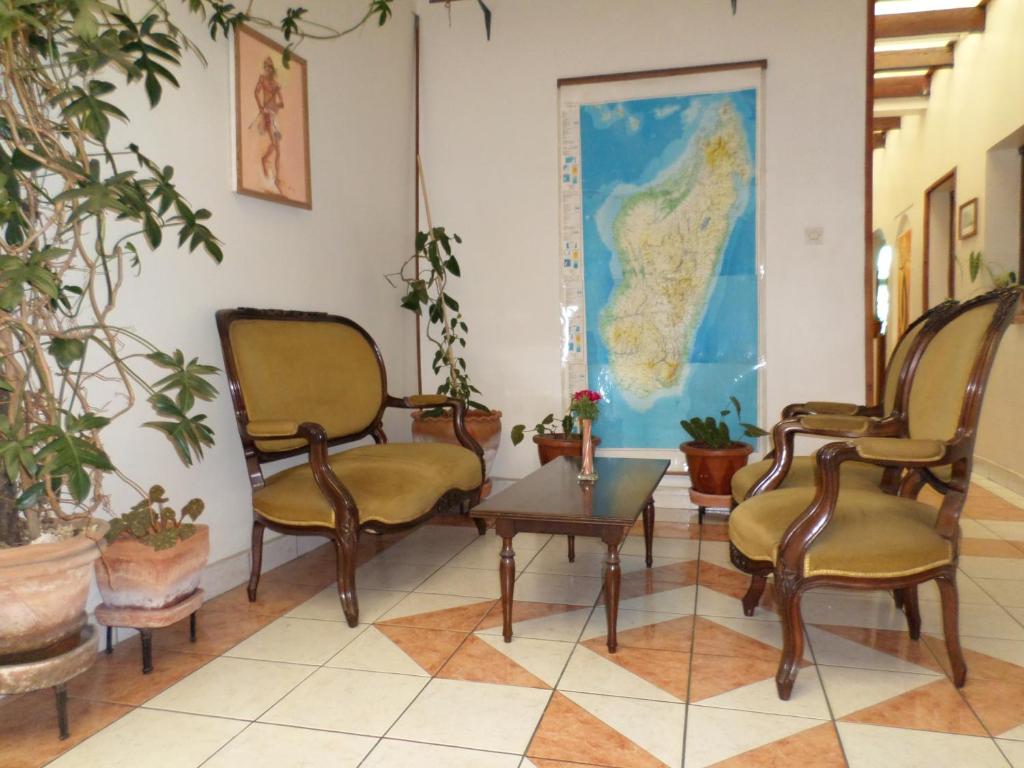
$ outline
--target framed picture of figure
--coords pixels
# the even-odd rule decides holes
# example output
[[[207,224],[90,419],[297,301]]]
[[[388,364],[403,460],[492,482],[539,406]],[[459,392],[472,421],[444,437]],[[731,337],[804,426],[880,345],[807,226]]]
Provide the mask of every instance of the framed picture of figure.
[[[234,32],[234,64],[233,68],[235,156],[235,190],[242,194],[308,209],[312,207],[308,113],[307,62],[301,57],[291,53],[286,67],[283,60],[284,47],[244,25],[238,25]]]

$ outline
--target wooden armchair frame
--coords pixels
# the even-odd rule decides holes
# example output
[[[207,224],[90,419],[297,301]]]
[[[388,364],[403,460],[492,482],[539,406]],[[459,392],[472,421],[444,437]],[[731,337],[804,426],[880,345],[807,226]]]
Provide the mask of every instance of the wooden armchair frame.
[[[251,487],[254,492],[266,486],[262,464],[298,455],[307,455],[317,487],[332,508],[334,525],[291,525],[267,519],[253,508],[251,573],[248,585],[248,600],[255,602],[261,571],[264,532],[266,528],[290,535],[316,535],[330,538],[334,545],[337,561],[337,584],[340,601],[348,624],[354,627],[358,622],[358,602],[355,589],[355,578],[358,538],[362,531],[376,534],[404,530],[415,526],[436,513],[458,507],[464,515],[479,502],[481,487],[467,492],[454,487],[442,495],[431,509],[413,520],[394,525],[371,521],[360,524],[357,502],[329,464],[329,448],[371,437],[378,445],[388,441],[381,422],[387,407],[410,409],[429,408],[451,408],[456,437],[462,445],[476,454],[481,468],[481,485],[484,474],[483,450],[465,428],[463,402],[437,395],[418,395],[401,398],[388,394],[386,371],[379,348],[370,335],[358,324],[344,317],[317,312],[240,308],[218,310],[216,319],[225,361],[225,368]],[[250,421],[230,335],[231,324],[238,320],[292,321],[341,324],[358,332],[372,349],[379,367],[383,396],[377,414],[365,428],[353,434],[330,436],[322,425],[314,422]],[[303,438],[307,446],[271,452],[261,450],[256,441],[291,440]],[[486,531],[485,522],[476,520],[480,535]]]
[[[769,574],[774,575],[776,595],[782,619],[784,644],[776,681],[779,697],[789,699],[803,653],[804,630],[800,607],[801,594],[816,586],[837,586],[873,590],[894,589],[902,592],[911,638],[920,637],[920,617],[917,604],[917,585],[935,579],[939,585],[945,638],[955,685],[964,686],[967,670],[959,640],[956,574],[959,552],[959,519],[969,486],[976,433],[987,379],[1001,338],[1013,318],[1021,296],[1020,287],[990,292],[955,309],[954,316],[991,301],[998,305],[977,352],[967,383],[954,436],[948,441],[912,439],[905,434],[866,441],[857,439],[827,444],[817,453],[815,497],[807,509],[793,520],[780,540],[776,563],[750,560],[731,543],[731,560],[736,567],[754,577],[744,602],[744,612],[751,615]],[[806,576],[803,569],[808,549],[831,521],[840,495],[840,466],[847,461],[867,462],[893,471],[911,473],[918,479],[903,485],[904,495],[915,495],[925,481],[944,494],[936,522],[936,532],[950,543],[953,558],[949,564],[903,577],[867,578],[832,575]],[[938,479],[932,469],[945,465],[952,469],[948,482]],[[913,351],[913,367],[917,365],[926,348],[923,344]]]

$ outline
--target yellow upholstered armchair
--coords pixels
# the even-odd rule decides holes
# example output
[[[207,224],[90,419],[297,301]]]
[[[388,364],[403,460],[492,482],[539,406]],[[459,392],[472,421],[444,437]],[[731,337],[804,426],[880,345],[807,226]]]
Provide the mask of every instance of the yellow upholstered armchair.
[[[985,387],[998,345],[1020,302],[1020,287],[992,292],[960,305],[949,318],[941,321],[928,345],[914,349],[915,368],[906,397],[906,414],[900,432],[884,437],[861,437],[830,443],[817,452],[813,488],[783,488],[750,497],[733,511],[728,525],[732,563],[755,578],[743,606],[752,612],[768,575],[774,576],[775,590],[784,630],[784,646],[776,680],[780,698],[789,699],[802,656],[804,631],[800,608],[801,594],[816,586],[835,586],[877,590],[902,590],[911,637],[919,637],[920,619],[917,609],[917,585],[935,578],[940,588],[945,639],[956,686],[965,684],[966,668],[958,637],[958,602],[956,580],[959,540],[959,518],[969,487],[975,439]],[[840,468],[854,462],[905,473],[897,495],[851,487]],[[925,482],[944,495],[939,509],[914,500]]]
[[[332,539],[336,550],[338,593],[345,616],[351,626],[358,624],[358,603],[355,589],[356,549],[360,532],[381,533],[411,526],[442,510],[459,509],[466,514],[479,500],[484,474],[483,451],[465,429],[463,403],[436,395],[399,398],[388,395],[385,368],[378,347],[364,329],[346,318],[321,313],[247,309],[220,310],[216,316],[228,379],[252,491],[253,512],[251,573],[248,590],[250,602],[257,598],[264,528],[294,535],[320,535]],[[380,420],[386,407],[411,408],[438,407],[451,409],[456,437],[462,445],[388,443]],[[306,462],[265,477],[262,464],[298,455],[308,456]],[[371,438],[373,443],[330,454],[330,447]]]
[[[907,391],[917,360],[916,351],[925,345],[938,329],[942,321],[949,318],[957,305],[955,301],[947,300],[930,309],[913,322],[896,344],[885,371],[881,403],[871,406],[832,402],[808,402],[788,405],[782,412],[782,419],[772,430],[773,448],[764,460],[747,465],[734,474],[730,485],[734,504],[771,489],[814,486],[814,456],[794,456],[794,438],[799,435],[841,438],[898,435],[900,421],[905,413]],[[863,489],[893,492],[898,481],[898,472],[886,472],[878,466],[854,463],[843,466],[844,487],[856,486]]]

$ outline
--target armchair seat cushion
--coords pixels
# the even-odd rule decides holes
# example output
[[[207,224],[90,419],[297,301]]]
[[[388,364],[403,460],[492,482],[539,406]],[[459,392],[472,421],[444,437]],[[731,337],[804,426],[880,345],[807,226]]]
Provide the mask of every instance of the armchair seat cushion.
[[[845,489],[873,490],[879,492],[884,468],[862,462],[851,462],[843,463],[841,470],[841,481]],[[732,494],[737,503],[742,502],[750,489],[770,469],[772,462],[766,459],[746,466],[734,474],[731,483]],[[815,456],[795,456],[789,470],[779,489],[792,488],[813,488],[815,483],[814,475],[815,463]]]
[[[952,544],[935,531],[938,510],[928,504],[883,493],[859,490],[841,490],[834,515],[806,552],[804,563],[805,577],[826,576],[890,578],[910,575],[951,563],[953,558]],[[730,514],[729,533],[731,543],[750,560],[777,562],[780,540],[790,524],[808,508],[815,494],[815,488],[793,488],[767,492],[743,502]]]
[[[412,521],[428,512],[445,493],[453,489],[472,491],[482,484],[481,462],[474,453],[461,446],[437,443],[389,443],[359,447],[334,454],[329,459],[330,466],[349,491],[358,507],[360,524],[375,522],[393,525]],[[267,477],[265,486],[253,493],[253,510],[271,521],[296,526],[334,526],[333,510],[315,482],[311,467],[305,463]]]

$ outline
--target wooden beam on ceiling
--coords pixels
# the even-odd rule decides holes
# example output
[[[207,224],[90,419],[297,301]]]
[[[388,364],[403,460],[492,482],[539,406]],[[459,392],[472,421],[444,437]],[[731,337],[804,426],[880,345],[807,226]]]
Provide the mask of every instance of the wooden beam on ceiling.
[[[966,8],[877,16],[875,29],[876,39],[930,35],[955,34],[984,31],[986,13],[984,5],[971,8]]]
[[[874,54],[874,67],[876,71],[907,69],[952,67],[954,62],[953,50],[948,47],[902,51],[880,52]]]
[[[909,98],[927,95],[929,90],[929,76],[924,74],[919,76],[880,78],[875,78],[873,94],[875,99],[896,98]]]
[[[877,116],[873,118],[873,132],[884,132],[890,130],[895,130],[901,127],[901,116],[887,116],[877,117]]]

